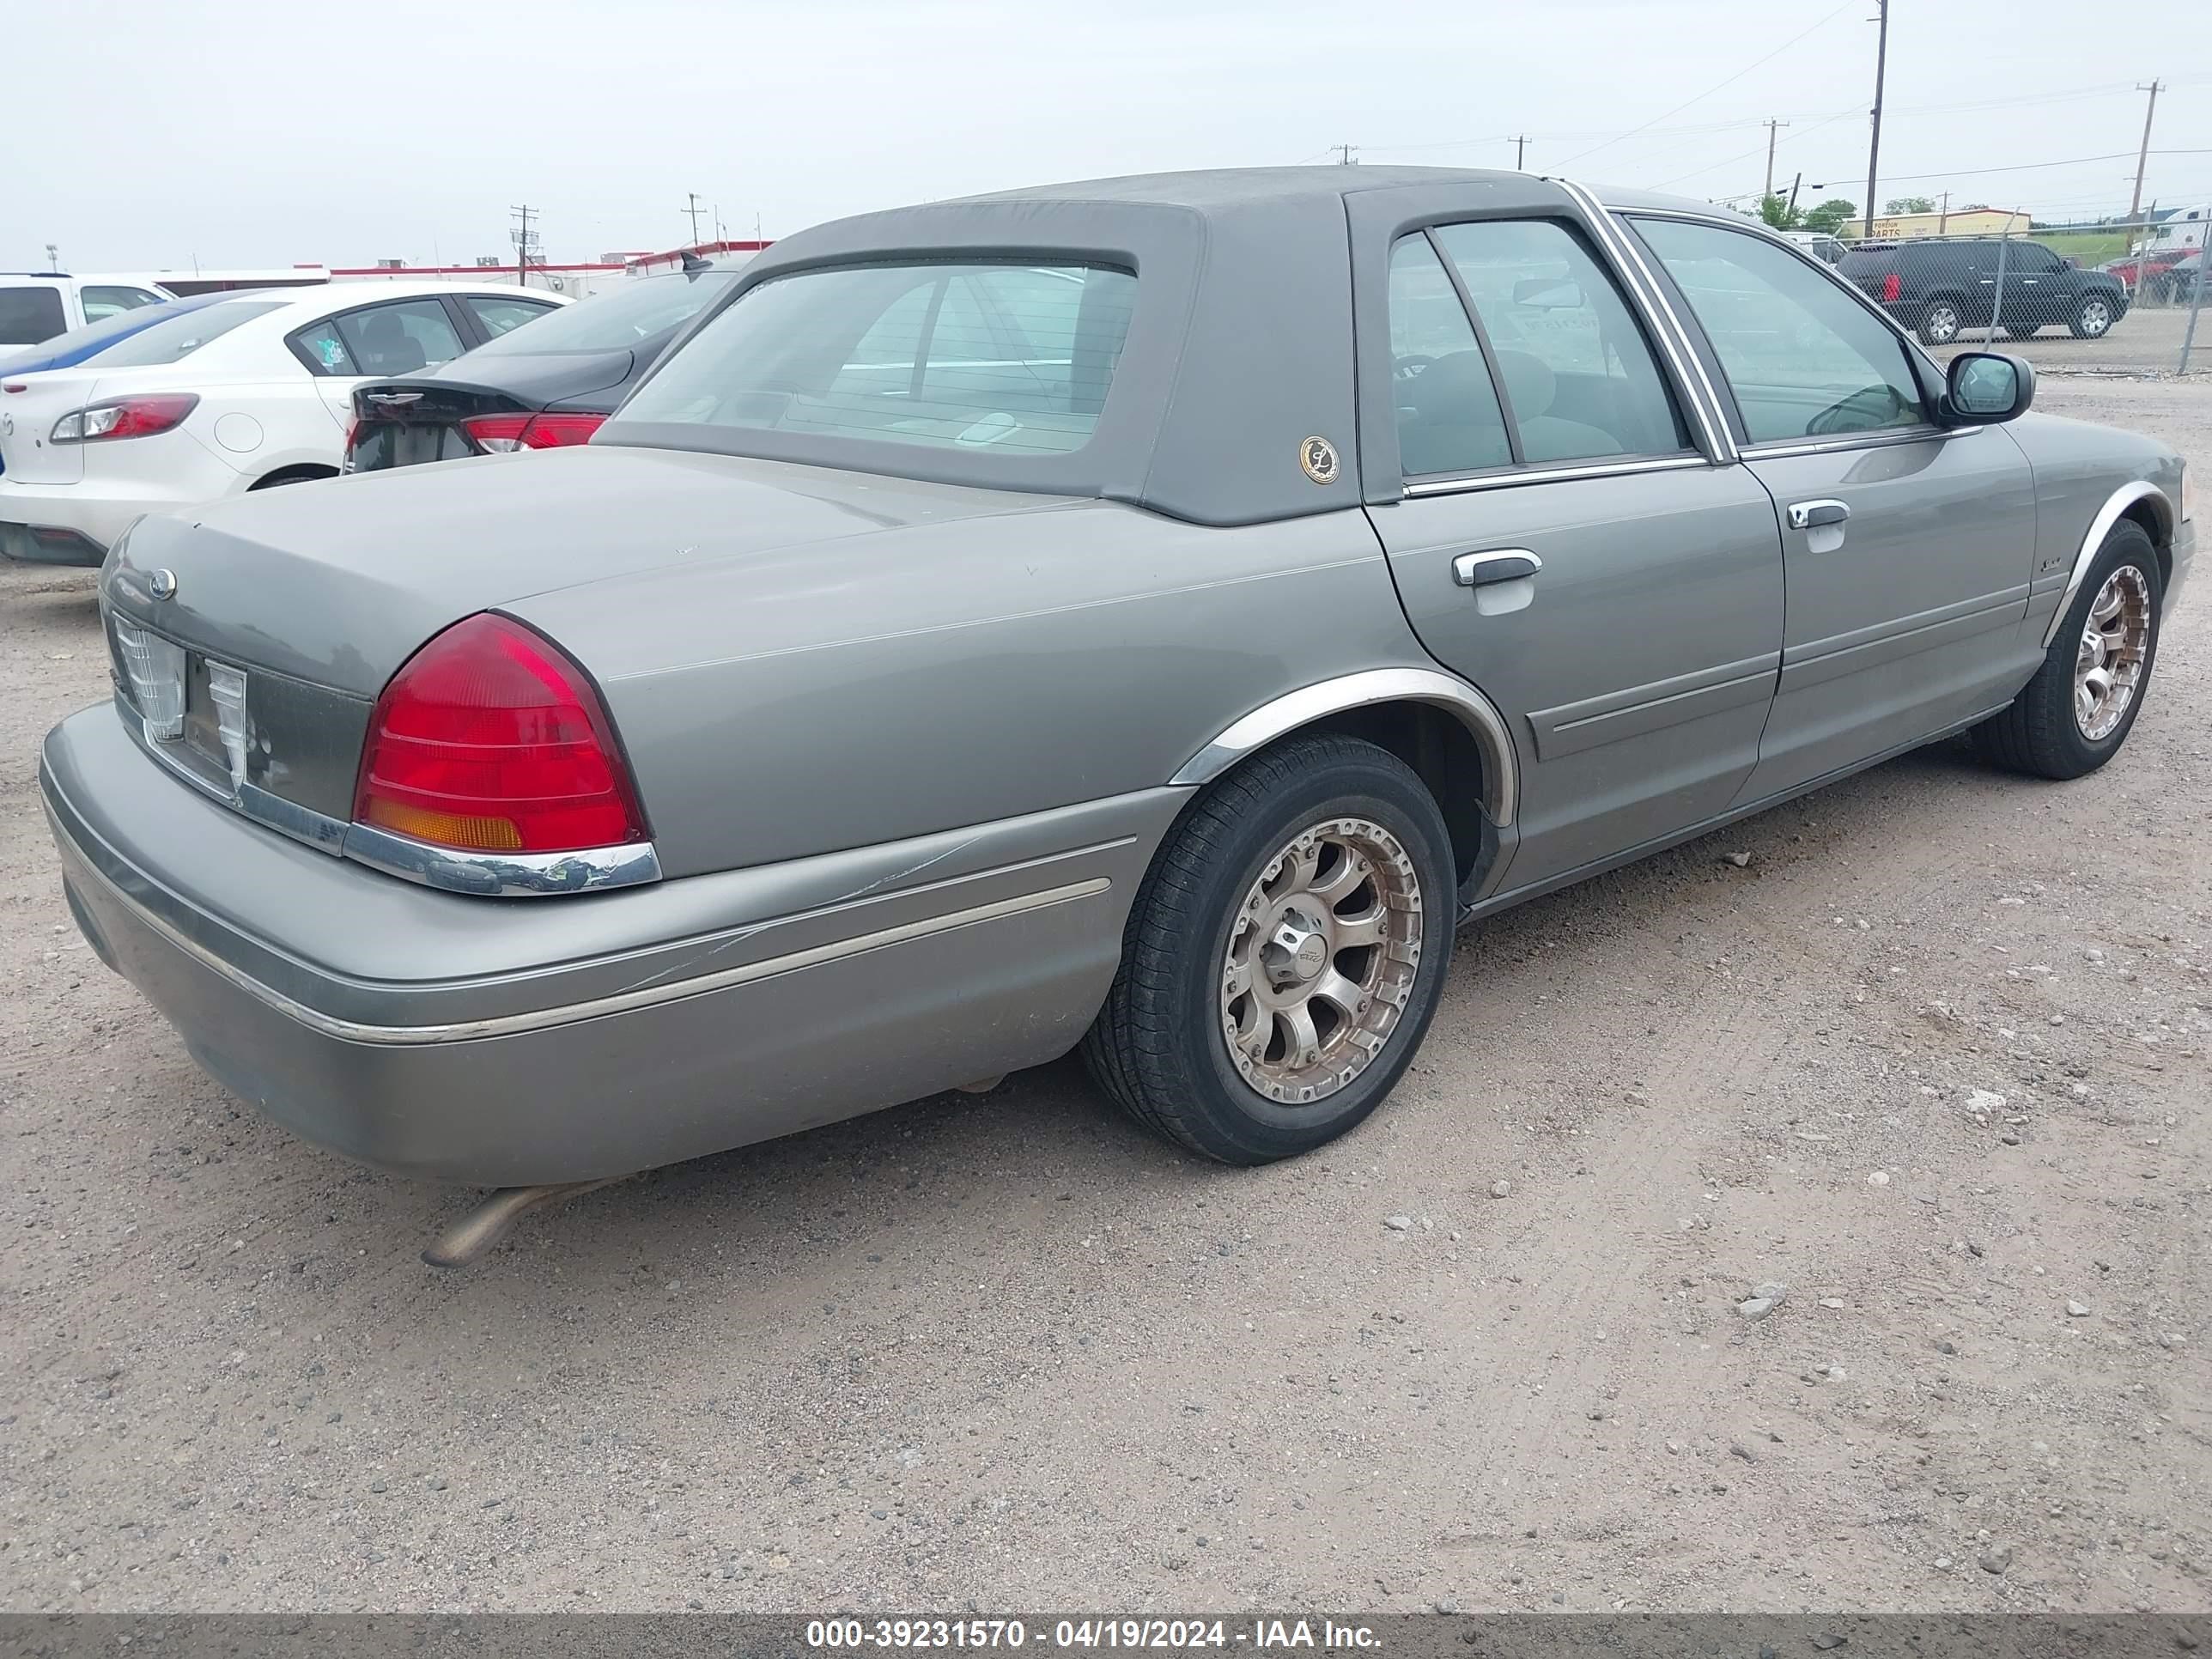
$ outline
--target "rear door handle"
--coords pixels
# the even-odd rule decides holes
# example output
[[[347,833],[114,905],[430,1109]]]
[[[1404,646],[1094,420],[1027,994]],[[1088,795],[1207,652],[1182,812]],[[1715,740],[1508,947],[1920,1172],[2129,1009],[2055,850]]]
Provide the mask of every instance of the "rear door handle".
[[[1453,579],[1457,585],[1474,587],[1532,577],[1542,569],[1542,561],[1534,552],[1525,549],[1499,549],[1462,554],[1452,561]]]
[[[1787,509],[1789,524],[1792,529],[1798,531],[1842,524],[1850,517],[1850,507],[1844,501],[1834,500],[1816,500],[1791,504]]]

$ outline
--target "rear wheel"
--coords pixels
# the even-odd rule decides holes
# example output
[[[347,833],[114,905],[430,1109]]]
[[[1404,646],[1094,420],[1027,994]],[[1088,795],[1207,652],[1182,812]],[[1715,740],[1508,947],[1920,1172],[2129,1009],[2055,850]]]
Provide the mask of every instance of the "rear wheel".
[[[2054,637],[2043,665],[2011,707],[1975,729],[1976,745],[1985,757],[2011,769],[2062,781],[2079,777],[2104,765],[2122,746],[2146,696],[2158,644],[2162,586],[2156,551],[2148,534],[2132,521],[2124,521],[2108,536]]]
[[[2112,306],[2104,296],[2092,295],[2081,301],[2069,324],[2071,332],[2078,338],[2098,338],[2108,332],[2115,321]]]
[[[1148,1128],[1226,1164],[1259,1164],[1316,1148],[1358,1124],[1381,1103],[1411,1060],[1434,1012],[1451,952],[1456,906],[1448,831],[1436,803],[1416,775],[1387,750],[1348,737],[1291,738],[1211,783],[1170,831],[1139,890],[1126,931],[1121,968],[1083,1050],[1100,1086]]]
[[[1929,302],[1923,311],[1917,332],[1922,342],[1930,346],[1948,346],[1957,339],[1962,326],[1962,317],[1957,304],[1949,299],[1937,299]]]

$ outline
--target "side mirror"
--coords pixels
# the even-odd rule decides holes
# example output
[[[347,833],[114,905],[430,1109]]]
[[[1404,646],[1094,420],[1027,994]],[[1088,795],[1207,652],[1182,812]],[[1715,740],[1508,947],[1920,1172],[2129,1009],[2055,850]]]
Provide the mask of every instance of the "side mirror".
[[[1947,424],[1966,425],[1996,423],[2014,420],[2030,408],[2035,387],[2035,374],[2031,363],[2014,355],[1988,352],[1963,352],[1951,359],[1947,374],[1946,409]]]

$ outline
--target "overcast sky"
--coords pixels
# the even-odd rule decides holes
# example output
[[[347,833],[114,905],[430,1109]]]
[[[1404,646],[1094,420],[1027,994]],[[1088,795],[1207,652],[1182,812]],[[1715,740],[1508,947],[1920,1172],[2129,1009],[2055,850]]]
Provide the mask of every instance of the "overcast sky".
[[[52,0],[0,0],[0,58],[14,137],[0,179],[0,269],[44,269],[48,241],[71,270],[467,259],[508,251],[509,206],[532,204],[556,261],[686,240],[685,192],[697,191],[733,236],[781,233],[851,211],[1036,182],[1179,167],[1323,161],[1343,142],[1367,161],[1510,167],[1512,134],[1529,135],[1528,167],[1715,198],[1759,189],[1768,116],[1787,119],[1775,167],[1783,189],[1802,169],[1808,198],[1863,196],[1875,0],[502,0],[497,4],[248,0],[84,9]],[[2125,209],[2144,106],[2134,82],[2163,79],[2146,195],[2164,203],[2212,200],[2212,31],[2203,0],[1893,0],[1881,196],[1953,192],[2053,217]]]

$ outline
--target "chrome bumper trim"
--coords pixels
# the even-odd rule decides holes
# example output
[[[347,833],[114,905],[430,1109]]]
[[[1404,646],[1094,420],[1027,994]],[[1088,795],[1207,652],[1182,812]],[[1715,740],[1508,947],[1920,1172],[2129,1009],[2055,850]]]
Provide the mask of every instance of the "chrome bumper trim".
[[[508,897],[595,891],[659,881],[662,873],[653,842],[646,842],[603,848],[548,854],[465,852],[434,846],[355,822],[344,827],[340,851],[349,859],[396,876],[459,894]]]

